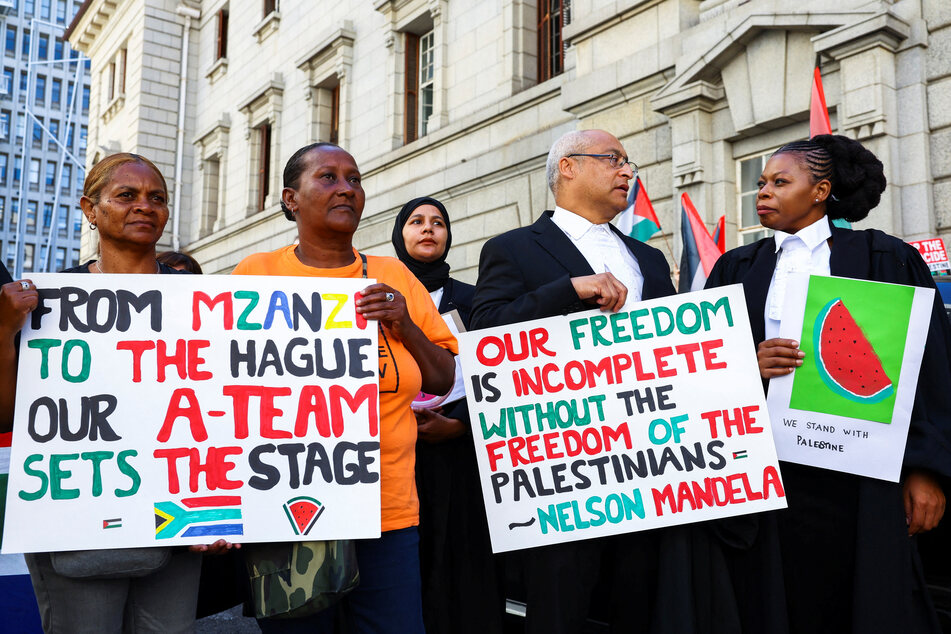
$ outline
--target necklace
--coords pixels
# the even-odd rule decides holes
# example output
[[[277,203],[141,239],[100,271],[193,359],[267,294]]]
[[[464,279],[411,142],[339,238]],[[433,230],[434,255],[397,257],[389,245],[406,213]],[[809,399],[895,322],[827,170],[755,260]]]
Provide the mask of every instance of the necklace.
[[[96,261],[95,265],[99,273],[104,274],[109,274],[103,268],[101,259]],[[161,268],[159,263],[157,260],[155,261],[156,269],[155,274],[161,274]]]

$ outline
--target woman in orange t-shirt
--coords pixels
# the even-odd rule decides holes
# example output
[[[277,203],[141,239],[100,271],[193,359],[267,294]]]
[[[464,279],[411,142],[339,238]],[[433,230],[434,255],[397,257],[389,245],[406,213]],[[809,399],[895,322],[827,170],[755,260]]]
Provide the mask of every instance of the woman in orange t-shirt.
[[[360,172],[352,156],[334,144],[316,143],[297,150],[285,166],[282,205],[285,216],[298,224],[299,243],[268,253],[257,253],[243,260],[234,270],[234,274],[374,278],[380,281],[365,288],[355,310],[365,318],[379,321],[381,477],[381,538],[356,541],[361,583],[338,605],[302,618],[268,618],[258,620],[264,632],[332,632],[336,608],[341,605],[358,632],[423,632],[418,547],[418,503],[414,475],[415,463],[416,419],[409,405],[420,390],[436,394],[447,393],[453,384],[456,341],[436,309],[426,289],[404,265],[395,258],[362,255],[351,244],[365,204]]]

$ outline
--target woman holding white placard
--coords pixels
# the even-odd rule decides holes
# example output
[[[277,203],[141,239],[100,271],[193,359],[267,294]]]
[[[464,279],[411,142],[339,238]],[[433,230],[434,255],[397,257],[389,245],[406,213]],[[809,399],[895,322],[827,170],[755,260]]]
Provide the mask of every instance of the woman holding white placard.
[[[935,528],[944,513],[945,499],[940,480],[951,475],[951,374],[948,364],[951,342],[947,318],[936,294],[903,464],[901,484],[787,462],[782,467],[789,509],[760,516],[758,531],[749,532],[745,548],[730,549],[737,595],[745,597],[741,607],[749,631],[836,632],[937,631],[936,617],[925,588],[914,535]],[[796,341],[777,338],[788,276],[793,273],[827,275],[934,288],[929,271],[918,252],[900,240],[874,229],[854,231],[833,225],[832,220],[861,221],[878,204],[886,184],[882,162],[858,142],[843,136],[821,135],[809,140],[790,143],[776,151],[764,167],[755,206],[762,225],[775,231],[775,236],[724,253],[711,273],[707,287],[743,282],[763,381],[793,373],[805,356]]]
[[[281,206],[285,217],[296,224],[299,242],[271,252],[251,255],[238,264],[233,274],[295,276],[317,278],[377,279],[377,284],[368,284],[355,303],[358,316],[378,322],[380,354],[379,384],[381,537],[354,541],[361,582],[355,587],[332,573],[333,583],[321,583],[325,561],[342,570],[351,558],[327,550],[328,542],[304,542],[263,546],[256,544],[247,550],[255,611],[264,632],[333,632],[336,616],[350,618],[358,632],[423,632],[420,592],[418,538],[419,511],[414,476],[417,427],[410,405],[421,389],[429,393],[446,393],[453,384],[456,341],[419,281],[395,258],[361,254],[352,244],[366,203],[361,174],[353,157],[337,145],[321,142],[305,146],[292,155],[285,167]],[[304,570],[302,585],[297,586],[291,568]]]
[[[201,564],[200,552],[221,552],[233,546],[220,539],[213,546],[133,548],[26,554],[26,558],[44,629],[47,633],[104,632],[185,632],[193,630]],[[177,270],[156,262],[156,247],[169,217],[166,183],[158,168],[146,158],[133,154],[114,154],[97,163],[87,174],[80,204],[90,227],[99,233],[99,257],[63,273],[122,274],[179,274]]]
[[[466,400],[462,399],[437,407],[426,407],[414,403],[419,438],[416,449],[416,479],[420,502],[420,557],[423,597],[423,613],[426,630],[432,634],[501,631],[504,612],[504,600],[500,586],[498,559],[492,554]],[[446,261],[452,241],[450,216],[444,204],[432,197],[419,197],[407,202],[396,216],[392,234],[392,243],[397,256],[424,285],[441,313],[457,312],[463,326],[468,327],[474,287],[450,277],[450,266]]]

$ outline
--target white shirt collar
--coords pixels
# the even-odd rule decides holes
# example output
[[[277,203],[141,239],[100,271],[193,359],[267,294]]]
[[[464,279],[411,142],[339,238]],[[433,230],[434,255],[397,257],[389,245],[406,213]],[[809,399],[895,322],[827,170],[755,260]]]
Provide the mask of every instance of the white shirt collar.
[[[578,241],[593,227],[597,226],[578,214],[558,206],[556,206],[551,220],[560,228],[574,241]]]
[[[811,252],[813,250],[831,237],[831,231],[829,222],[826,216],[823,217],[806,227],[793,234],[777,230],[774,235],[775,243],[775,251],[779,251],[786,239],[792,236],[799,238]]]

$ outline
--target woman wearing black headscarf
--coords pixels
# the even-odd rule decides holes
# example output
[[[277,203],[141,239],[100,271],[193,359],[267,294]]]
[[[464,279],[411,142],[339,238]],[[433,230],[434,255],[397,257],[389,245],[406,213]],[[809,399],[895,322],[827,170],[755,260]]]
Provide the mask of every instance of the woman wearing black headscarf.
[[[424,622],[428,633],[501,632],[504,602],[489,539],[476,460],[469,432],[469,416],[464,398],[441,408],[417,410],[418,436],[416,459],[416,476],[420,507],[420,554],[422,578]],[[397,215],[391,240],[398,257],[426,287],[441,313],[457,310],[464,326],[468,325],[474,286],[451,279],[446,259],[452,240],[449,216],[443,204],[429,196],[409,201]]]

